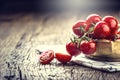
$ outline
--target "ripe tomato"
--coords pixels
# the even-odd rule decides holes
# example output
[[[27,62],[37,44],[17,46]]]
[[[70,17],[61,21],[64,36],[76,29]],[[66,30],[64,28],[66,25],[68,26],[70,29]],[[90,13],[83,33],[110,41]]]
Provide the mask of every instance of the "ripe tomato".
[[[62,63],[66,63],[70,61],[72,57],[71,55],[62,53],[55,53],[55,56],[58,61]]]
[[[95,24],[100,21],[101,21],[101,17],[97,14],[92,14],[88,16],[86,20],[87,24],[91,24],[91,23]]]
[[[110,28],[111,32],[111,36],[114,36],[117,32],[118,26],[118,22],[116,18],[112,16],[105,16],[102,20],[106,22]]]
[[[107,38],[110,34],[110,30],[111,31],[109,27],[106,22],[102,21],[101,21],[97,23],[94,28],[93,34],[95,38],[99,39],[103,38]]]
[[[93,54],[96,50],[96,43],[95,42],[91,40],[92,41],[82,41],[80,45],[80,50],[85,54],[90,55],[88,54]]]
[[[92,14],[87,17],[86,22],[87,26],[86,27],[88,31],[89,29],[89,28],[93,27],[93,24],[95,24],[100,21],[101,21],[101,17],[97,14]]]
[[[85,30],[86,25],[86,21],[82,20],[77,21],[73,26],[72,29],[74,33],[75,34],[80,37],[84,34],[84,30],[83,32],[80,28],[81,28]]]
[[[76,55],[80,54],[80,52],[81,52],[77,46],[77,43],[70,42],[66,44],[66,51],[72,56],[78,56]]]
[[[39,60],[41,64],[49,64],[54,58],[54,51],[52,50],[48,50],[40,54]]]

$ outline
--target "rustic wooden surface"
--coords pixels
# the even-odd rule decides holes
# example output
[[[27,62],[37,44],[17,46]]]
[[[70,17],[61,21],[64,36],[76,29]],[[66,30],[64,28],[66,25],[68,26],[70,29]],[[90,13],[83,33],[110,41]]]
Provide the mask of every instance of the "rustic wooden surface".
[[[62,14],[36,14],[31,13],[27,14],[22,13],[18,13],[18,14],[5,15],[5,14],[0,15],[0,80],[119,80],[120,78],[120,72],[118,72],[110,73],[88,68],[83,66],[72,63],[64,64],[62,64],[55,60],[50,64],[48,65],[42,65],[38,63],[36,58],[39,55],[35,53],[35,50],[36,46],[45,45],[65,45],[65,43],[70,40],[69,39],[71,32],[71,27],[73,23],[79,19],[85,19],[85,17],[89,14],[84,14],[81,18],[80,14],[74,14],[75,16],[72,15]],[[120,18],[119,12],[115,14],[110,14],[117,17],[118,18]],[[107,14],[108,13],[103,13],[105,14],[100,14],[103,16]]]

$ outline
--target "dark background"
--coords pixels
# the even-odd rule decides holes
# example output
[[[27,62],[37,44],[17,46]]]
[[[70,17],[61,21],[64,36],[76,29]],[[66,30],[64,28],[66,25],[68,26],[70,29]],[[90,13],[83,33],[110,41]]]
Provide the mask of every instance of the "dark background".
[[[75,3],[69,2],[72,0],[0,0],[0,13],[10,13],[25,12],[38,12],[42,13],[47,12],[56,12],[69,11],[73,12],[71,11],[77,11],[84,12],[93,10],[94,11],[106,11],[115,12],[120,10],[120,0],[73,0],[73,2],[76,1],[78,1],[77,5],[72,5]],[[83,3],[85,4],[82,4]]]

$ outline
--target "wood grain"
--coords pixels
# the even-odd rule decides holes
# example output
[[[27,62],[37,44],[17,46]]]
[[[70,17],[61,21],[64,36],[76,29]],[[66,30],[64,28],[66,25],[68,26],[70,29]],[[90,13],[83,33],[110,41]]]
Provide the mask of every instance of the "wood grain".
[[[84,17],[70,15],[64,14],[50,14],[44,15],[29,13],[31,14],[18,13],[20,14],[8,15],[0,15],[0,80],[119,80],[120,76],[120,74],[119,72],[111,73],[100,71],[93,69],[88,68],[83,66],[72,63],[64,64],[59,63],[57,60],[52,61],[52,63],[47,65],[43,65],[39,64],[37,60],[38,56],[35,52],[36,47],[42,45],[65,45],[68,40],[69,42],[69,38],[71,33],[71,28],[73,23],[78,20],[78,17],[82,18],[81,19],[85,17],[83,16]],[[119,18],[118,14],[113,14],[115,15]]]

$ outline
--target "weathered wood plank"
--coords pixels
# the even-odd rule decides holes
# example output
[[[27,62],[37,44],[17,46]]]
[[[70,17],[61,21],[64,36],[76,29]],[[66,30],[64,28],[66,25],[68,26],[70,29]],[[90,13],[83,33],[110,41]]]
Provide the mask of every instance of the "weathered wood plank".
[[[92,69],[79,65],[71,63],[66,64],[62,64],[55,60],[50,64],[48,65],[42,65],[37,62],[38,54],[35,53],[35,50],[37,46],[44,45],[63,45],[68,41],[69,41],[69,37],[71,32],[71,27],[74,22],[78,19],[78,16],[72,16],[68,15],[68,16],[62,14],[56,15],[51,14],[47,15],[31,14],[18,14],[16,15],[10,15],[6,17],[1,17],[4,19],[8,18],[10,21],[4,20],[0,22],[1,23],[0,26],[0,80],[47,80],[94,80],[106,80],[110,79],[113,80],[117,80],[120,78],[120,74],[119,72],[111,73],[100,71]]]

